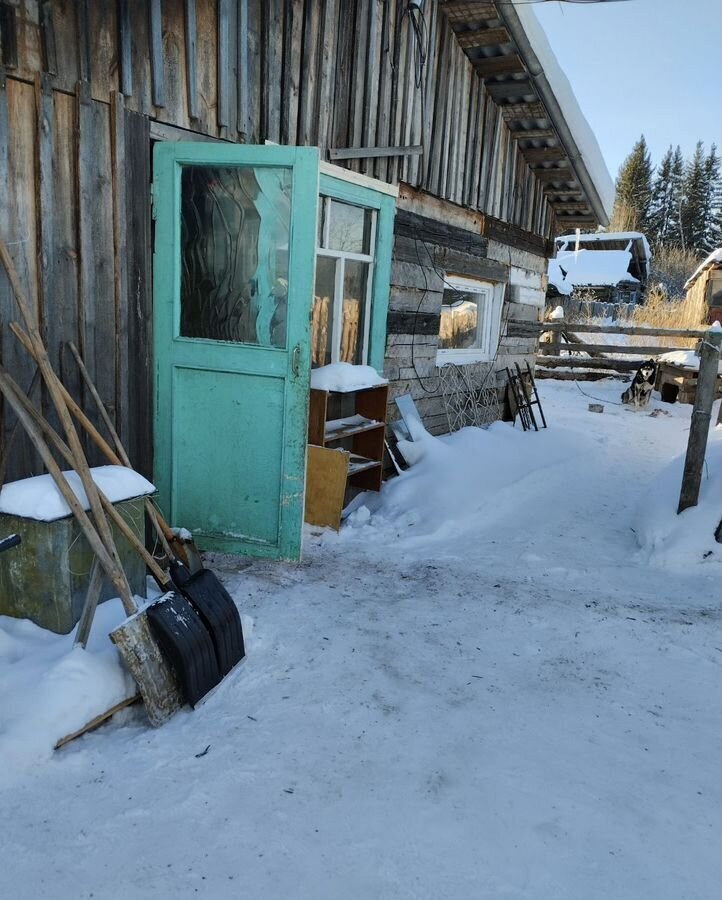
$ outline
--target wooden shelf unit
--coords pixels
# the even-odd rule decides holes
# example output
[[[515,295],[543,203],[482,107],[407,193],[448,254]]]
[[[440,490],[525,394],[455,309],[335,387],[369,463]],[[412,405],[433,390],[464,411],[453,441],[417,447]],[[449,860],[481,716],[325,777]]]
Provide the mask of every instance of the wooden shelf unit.
[[[381,490],[385,439],[385,424],[388,396],[388,384],[353,391],[341,392],[311,389],[310,396],[308,440],[310,444],[326,448],[347,450],[351,454],[348,466],[347,486],[362,490]]]

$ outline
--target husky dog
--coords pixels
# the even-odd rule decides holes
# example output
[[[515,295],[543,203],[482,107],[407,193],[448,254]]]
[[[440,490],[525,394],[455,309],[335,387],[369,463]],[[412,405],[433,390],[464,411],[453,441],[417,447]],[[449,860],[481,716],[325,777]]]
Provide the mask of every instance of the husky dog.
[[[649,359],[641,365],[629,387],[625,390],[621,396],[622,402],[626,404],[640,409],[648,406],[656,377],[657,365],[653,359]]]

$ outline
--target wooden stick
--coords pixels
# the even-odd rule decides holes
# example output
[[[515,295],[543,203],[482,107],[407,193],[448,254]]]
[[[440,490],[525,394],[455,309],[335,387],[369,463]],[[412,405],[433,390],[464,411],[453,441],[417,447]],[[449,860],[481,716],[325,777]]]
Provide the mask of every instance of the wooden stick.
[[[99,600],[102,586],[102,569],[96,557],[92,563],[85,601],[77,629],[74,646],[86,647],[92,624]]]
[[[0,368],[0,389],[10,404],[40,456],[48,471],[66,502],[75,516],[91,548],[115,586],[119,590],[121,601],[128,615],[134,614],[137,610],[128,586],[124,573],[118,569],[90,519],[56,463],[38,427],[16,397],[13,389],[8,385],[5,371]]]
[[[129,468],[133,468],[103,401],[74,343],[70,341],[67,345],[75,359],[82,377],[97,406],[98,411],[106,426],[112,438],[117,454],[123,465]],[[165,522],[161,522],[161,518],[152,503],[149,499],[146,503],[146,511],[161,542],[164,551],[170,560],[174,555],[165,532],[166,529],[170,530]]]
[[[20,428],[20,424],[18,420],[14,426],[10,435],[3,449],[2,459],[0,461],[0,488],[5,482],[5,477],[7,469],[7,462],[9,458],[10,452],[13,446]],[[36,367],[32,380],[27,393],[30,398],[33,394],[40,377],[40,370]]]
[[[104,508],[120,531],[142,558],[161,589],[166,590],[172,589],[172,585],[164,572],[133,531],[121,514],[99,487],[98,492]],[[72,466],[73,458],[69,448],[55,430],[30,402],[4,368],[0,364],[0,376],[9,388],[14,391],[17,402],[22,405],[24,410],[63,458]]]
[[[16,271],[5,242],[0,239],[0,258],[7,273],[15,298],[33,347],[36,360],[61,423],[73,456],[74,466],[83,486],[96,522],[97,532],[93,532],[102,542],[106,550],[110,568],[106,570],[118,590],[124,607],[134,608],[132,593],[114,544],[111,531],[103,512],[101,502],[76,430],[59,386],[59,380],[53,370],[44,345],[32,310],[24,294]],[[35,432],[40,444],[44,444],[42,436]],[[66,485],[64,477],[60,473],[60,481]]]
[[[92,719],[79,729],[59,739],[54,746],[54,749],[59,749],[71,741],[96,728],[111,717],[117,712],[140,701],[141,696],[137,694],[119,702],[107,710]]]
[[[705,330],[654,328],[639,326],[627,326],[615,325],[607,326],[586,324],[582,322],[570,322],[562,320],[539,322],[535,322],[511,319],[508,324],[535,333],[566,331],[571,328],[576,332],[586,334],[619,334],[661,337],[678,337],[694,339],[704,338],[707,333]]]
[[[69,409],[97,447],[112,464],[120,466],[124,463],[98,431],[95,426],[61,383],[59,383],[61,391]],[[146,509],[157,533],[163,532],[162,544],[166,553],[171,557],[177,554],[186,565],[188,560],[181,542],[177,541],[172,531],[160,514],[151,498],[145,498]],[[35,358],[34,349],[29,337],[17,323],[10,323],[9,328],[32,358]],[[178,547],[178,553],[174,554],[168,545],[170,541],[176,542]]]

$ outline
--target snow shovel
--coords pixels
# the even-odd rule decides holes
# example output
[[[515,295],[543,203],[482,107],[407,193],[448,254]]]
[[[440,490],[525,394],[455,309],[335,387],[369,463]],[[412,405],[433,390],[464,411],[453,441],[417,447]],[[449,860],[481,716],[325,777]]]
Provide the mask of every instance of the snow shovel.
[[[173,590],[173,585],[118,511],[96,486],[103,509],[144,560],[165,594],[140,612],[132,598],[123,606],[130,617],[114,630],[110,636],[137,682],[152,724],[161,725],[182,705],[172,672],[168,669],[163,654],[167,657],[189,703],[193,706],[221,680],[213,642],[201,618],[185,596]],[[107,571],[99,539],[90,520],[55,462],[43,437],[43,431],[60,455],[73,466],[73,457],[68,446],[22,393],[17,385],[0,364],[0,389],[13,408],[73,512],[96,554],[96,561]],[[95,563],[78,632],[86,642],[100,587]],[[164,653],[159,652],[154,637]]]
[[[221,674],[225,676],[245,655],[242,625],[236,604],[213,572],[202,567],[198,552],[192,540],[175,535],[171,542],[177,547],[177,542],[185,540],[186,559],[179,562],[164,541],[162,520],[154,506],[149,503],[147,507],[152,522],[169,556],[171,577],[176,587],[184,593],[195,607],[212,637]],[[117,453],[123,465],[131,467],[129,459],[102,400],[74,343],[66,344],[74,357],[84,381],[113,440]]]

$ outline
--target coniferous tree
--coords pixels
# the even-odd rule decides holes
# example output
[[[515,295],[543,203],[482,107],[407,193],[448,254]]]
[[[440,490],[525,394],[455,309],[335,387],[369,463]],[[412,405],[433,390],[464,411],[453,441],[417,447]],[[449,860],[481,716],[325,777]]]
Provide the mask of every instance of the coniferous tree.
[[[674,154],[671,144],[657,168],[653,183],[649,212],[647,230],[647,238],[654,243],[666,243],[669,239],[670,224],[674,216],[673,175]]]
[[[671,173],[672,184],[671,188],[670,205],[671,209],[666,240],[671,244],[682,247],[681,226],[681,209],[683,200],[684,178],[684,159],[679,145],[677,145],[673,157]]]
[[[642,135],[630,154],[621,166],[616,185],[615,209],[617,221],[622,217],[627,220],[627,229],[644,231],[647,227],[652,195],[652,168],[651,159],[644,136]]]
[[[720,159],[718,155],[716,145],[712,144],[710,151],[705,161],[706,203],[704,229],[704,234],[700,248],[703,252],[708,253],[722,245],[722,179],[720,173]]]
[[[683,196],[681,204],[681,242],[683,247],[697,251],[701,251],[704,242],[707,213],[709,203],[708,188],[709,172],[703,149],[703,144],[700,140],[696,145],[692,159],[686,164],[683,185]]]

